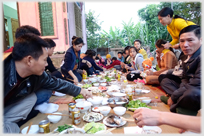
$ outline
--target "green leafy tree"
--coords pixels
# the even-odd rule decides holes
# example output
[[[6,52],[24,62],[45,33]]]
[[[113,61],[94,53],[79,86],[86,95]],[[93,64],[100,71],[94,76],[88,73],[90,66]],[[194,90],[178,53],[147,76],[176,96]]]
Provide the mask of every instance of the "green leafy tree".
[[[86,13],[86,29],[87,39],[87,43],[88,49],[93,49],[98,47],[99,40],[100,36],[101,26],[102,22],[99,23],[98,20],[99,15],[97,16],[94,15],[95,12],[90,10],[89,11],[87,15]]]

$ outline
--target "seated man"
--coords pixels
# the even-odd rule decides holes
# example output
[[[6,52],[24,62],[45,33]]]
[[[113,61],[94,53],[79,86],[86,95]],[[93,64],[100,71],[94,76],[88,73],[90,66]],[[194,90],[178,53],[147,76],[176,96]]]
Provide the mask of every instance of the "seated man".
[[[123,52],[122,54],[122,52],[118,52],[118,60],[122,62],[124,62]]]
[[[167,92],[171,92],[170,96],[165,103],[167,103],[170,107],[170,111],[175,112],[182,114],[193,115],[197,115],[197,113],[201,106],[200,102],[201,88],[201,56],[200,56],[202,40],[201,39],[201,29],[199,26],[195,25],[191,25],[183,29],[180,33],[179,39],[180,43],[181,50],[183,51],[184,55],[187,55],[187,59],[181,62],[183,71],[182,72],[182,76],[183,77],[175,79],[167,78],[162,79],[160,84],[163,89]]]
[[[82,94],[84,98],[92,97],[91,93],[76,86],[70,83],[65,80],[62,80],[58,78],[53,78],[47,74],[44,70],[47,65],[48,52],[46,47],[48,46],[46,42],[42,39],[34,34],[26,34],[17,38],[11,55],[8,56],[4,61],[4,119],[4,123],[3,125],[4,129],[4,133],[19,133],[21,128],[17,125],[19,121],[25,120],[33,108],[36,103],[37,99],[35,92],[42,88],[48,91],[53,90],[59,91],[59,92],[71,95],[75,97],[76,95]]]

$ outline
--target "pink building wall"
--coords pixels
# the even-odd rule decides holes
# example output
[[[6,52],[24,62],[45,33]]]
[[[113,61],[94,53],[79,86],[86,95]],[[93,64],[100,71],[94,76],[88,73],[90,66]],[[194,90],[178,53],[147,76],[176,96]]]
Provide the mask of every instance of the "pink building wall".
[[[65,51],[70,47],[69,42],[69,31],[68,24],[66,21],[67,29],[67,38],[68,42],[66,45],[65,38],[65,30],[64,19],[68,20],[67,19],[67,12],[66,3],[65,6],[65,11],[63,11],[63,2],[52,2],[53,4],[53,18],[55,35],[53,36],[42,36],[42,38],[50,38],[54,40],[57,46],[56,47],[54,51]],[[25,25],[30,25],[40,30],[40,24],[38,6],[38,2],[18,2],[18,10],[20,26]]]

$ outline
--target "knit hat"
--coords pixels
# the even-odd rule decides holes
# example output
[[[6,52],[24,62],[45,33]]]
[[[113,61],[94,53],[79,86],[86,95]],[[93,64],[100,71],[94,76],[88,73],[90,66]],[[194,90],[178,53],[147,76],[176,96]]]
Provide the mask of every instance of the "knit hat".
[[[154,57],[152,57],[145,59],[142,63],[143,67],[146,68],[151,68],[152,64],[152,62],[154,59]]]
[[[107,60],[109,58],[111,58],[111,56],[112,55],[108,54],[106,56]]]

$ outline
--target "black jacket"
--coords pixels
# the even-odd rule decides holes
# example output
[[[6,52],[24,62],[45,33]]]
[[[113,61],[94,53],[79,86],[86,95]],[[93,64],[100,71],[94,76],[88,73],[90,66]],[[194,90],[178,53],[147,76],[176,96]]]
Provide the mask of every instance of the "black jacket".
[[[59,79],[52,77],[45,72],[41,75],[42,76],[32,75],[24,79],[19,86],[18,89],[15,89],[15,99],[9,100],[9,105],[18,101],[22,99],[33,92],[37,91],[42,88],[45,89],[54,90],[63,93],[71,95],[75,97],[76,96],[80,93],[81,89],[82,88],[78,87],[71,83],[66,81],[66,80]],[[12,55],[11,53],[4,61],[4,101],[5,99],[5,98],[9,93],[15,86],[17,82],[17,77],[16,72],[15,63],[12,57]]]

